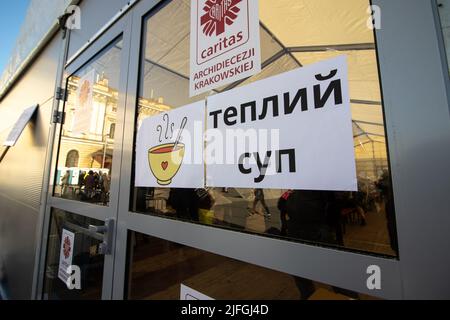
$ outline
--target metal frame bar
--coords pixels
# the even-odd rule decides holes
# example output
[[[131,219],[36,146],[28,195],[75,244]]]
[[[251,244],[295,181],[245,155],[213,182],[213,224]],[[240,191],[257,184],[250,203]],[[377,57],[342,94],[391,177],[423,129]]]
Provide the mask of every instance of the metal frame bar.
[[[375,44],[371,43],[362,43],[360,44],[354,44],[332,45],[309,46],[293,47],[288,47],[287,50],[292,53],[301,52],[312,52],[335,51],[342,51],[365,50],[374,50],[375,48]]]
[[[359,124],[352,120],[352,123],[356,125],[358,129],[362,131],[362,134],[357,135],[356,137],[357,137],[364,135],[368,135],[366,136],[370,139],[369,140],[373,141],[372,140],[368,134],[368,132],[367,132],[362,128],[361,127]]]
[[[4,158],[9,150],[10,148],[10,146],[4,146],[2,152],[0,156],[0,164]]]
[[[283,52],[287,53],[296,63],[298,66],[299,67],[303,67],[302,63],[291,53],[291,48],[287,48],[270,30],[266,27],[264,23],[260,22],[260,25],[264,30],[266,32],[272,37],[283,50]]]
[[[36,229],[36,244],[35,263],[33,273],[33,282],[32,286],[31,299],[39,299],[43,286],[43,279],[45,259],[47,248],[49,214],[47,208],[48,199],[47,194],[48,189],[51,182],[51,177],[50,173],[52,165],[52,158],[55,147],[55,138],[57,134],[57,124],[51,123],[47,140],[47,151],[45,161],[45,167],[41,192],[41,201]],[[69,29],[61,41],[61,51],[57,71],[54,91],[55,95],[63,81],[64,75],[64,65],[67,58],[70,38],[70,31]],[[53,98],[52,110],[51,115],[52,115],[59,110],[59,100]]]
[[[146,62],[153,64],[153,65],[166,71],[182,78],[186,80],[187,80],[191,79],[189,77],[182,74],[169,68],[158,63],[153,61],[146,58],[145,61]],[[147,76],[148,74],[144,75]]]
[[[374,140],[369,141],[363,142],[362,142],[353,146],[356,148],[356,147],[360,147],[367,144],[372,143],[372,144],[377,143],[384,144],[383,142]]]
[[[384,127],[384,124],[380,123],[371,122],[360,120],[353,120],[353,122],[363,124],[378,126],[380,126]]]
[[[428,1],[416,0],[373,0],[373,4],[383,9],[382,29],[376,31],[376,36],[385,114],[385,118],[394,194],[401,270],[400,277],[404,299],[450,299],[450,287],[448,283],[448,270],[450,263],[450,215],[450,203],[448,195],[450,188],[450,149],[441,147],[450,145],[449,88],[448,70],[444,68],[446,58],[442,50],[442,34],[437,17],[437,4],[435,0]]]
[[[367,132],[363,131],[365,132],[363,132],[359,134],[354,136],[353,138],[356,138],[367,135],[368,137],[371,142],[374,141],[368,136],[370,135],[378,137],[382,137],[385,138],[385,136],[383,135]]]
[[[379,101],[373,101],[363,100],[353,99],[352,98],[351,103],[358,104],[371,105],[382,106],[382,103]]]

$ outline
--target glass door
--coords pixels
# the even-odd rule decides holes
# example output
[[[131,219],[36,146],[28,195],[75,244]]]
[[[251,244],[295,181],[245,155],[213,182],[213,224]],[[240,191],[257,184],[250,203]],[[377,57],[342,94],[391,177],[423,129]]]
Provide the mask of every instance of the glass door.
[[[105,264],[105,252],[103,252],[105,244],[103,235],[96,232],[92,229],[100,227],[105,223],[103,221],[57,209],[52,209],[50,229],[45,270],[44,299],[49,300],[73,299],[80,300],[98,300],[102,298],[104,272]],[[67,271],[70,265],[72,270]]]
[[[67,99],[63,107],[65,119],[58,129],[59,135],[55,142],[53,154],[53,167],[44,224],[44,247],[40,259],[40,273],[38,291],[43,299],[111,299],[111,294],[114,254],[115,222],[117,218],[122,136],[128,55],[129,17],[125,16],[77,57],[65,68],[65,88],[67,92]]]
[[[258,267],[261,275],[270,270],[278,272],[264,278],[277,279],[273,285],[287,291],[293,299],[308,299],[319,289],[313,282],[328,284],[331,292],[353,297],[355,292],[386,298],[399,297],[398,255],[386,131],[374,31],[366,28],[368,0],[361,1],[353,14],[358,18],[358,24],[350,25],[337,18],[331,25],[322,17],[346,14],[350,7],[338,8],[333,1],[324,1],[326,12],[312,7],[313,15],[297,7],[294,13],[299,21],[310,21],[308,29],[296,24],[297,33],[281,19],[291,8],[275,5],[271,2],[260,2],[260,25],[262,60],[262,72],[258,75],[209,92],[212,96],[251,84],[251,83],[345,54],[349,62],[351,106],[355,160],[358,178],[358,193],[269,189],[218,188],[184,189],[172,187],[144,187],[137,183],[137,138],[144,121],[170,113],[182,107],[205,99],[205,95],[190,97],[189,92],[189,76],[190,2],[143,0],[134,9],[126,115],[120,185],[120,194],[113,297],[117,299],[175,298],[184,285],[217,299],[238,297],[224,294],[228,289],[202,286],[198,279],[207,278],[209,282],[222,283],[226,271],[218,269],[224,265],[219,257],[226,257],[232,274],[241,268],[252,270]],[[374,264],[384,271],[383,289],[376,292],[367,287],[367,269]],[[268,294],[264,298],[274,299],[283,297]],[[288,210],[279,209],[286,199]],[[249,294],[242,298],[256,298]],[[242,274],[248,279],[249,271]]]

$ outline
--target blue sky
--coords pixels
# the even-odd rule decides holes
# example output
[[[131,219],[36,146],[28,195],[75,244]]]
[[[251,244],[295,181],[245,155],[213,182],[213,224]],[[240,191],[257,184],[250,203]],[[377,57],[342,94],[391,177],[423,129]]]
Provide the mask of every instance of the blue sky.
[[[31,0],[15,0],[11,1],[1,1],[0,4],[0,76],[1,76],[13,49],[21,27],[24,21],[28,5]]]

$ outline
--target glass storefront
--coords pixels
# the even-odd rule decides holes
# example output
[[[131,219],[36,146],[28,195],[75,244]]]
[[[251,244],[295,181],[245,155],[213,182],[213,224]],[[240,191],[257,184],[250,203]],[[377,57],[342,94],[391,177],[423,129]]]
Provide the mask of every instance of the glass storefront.
[[[47,101],[38,108],[35,127],[23,134],[33,138],[29,142],[45,168],[28,179],[24,188],[19,175],[5,171],[7,200],[18,222],[31,230],[38,220],[40,241],[34,273],[33,298],[53,300],[68,299],[181,299],[186,288],[214,299],[273,300],[359,299],[440,298],[450,292],[442,281],[448,263],[440,251],[447,252],[446,202],[448,154],[442,147],[448,139],[448,99],[442,69],[441,27],[448,52],[448,0],[407,4],[407,0],[397,2],[364,0],[259,0],[259,22],[251,24],[260,34],[261,73],[191,97],[191,46],[191,0],[159,0],[121,1],[80,1],[84,21],[99,20],[72,31],[65,41],[68,58],[60,49],[60,37],[35,60],[62,58],[56,77],[68,95],[63,103],[60,90],[53,99],[53,73]],[[207,161],[207,135],[201,135],[222,117],[226,126],[262,128],[268,122],[289,132],[279,140],[295,145],[296,149],[278,149],[276,163],[286,169],[273,186],[260,158],[255,165],[267,188],[251,177],[244,183],[221,172],[224,180],[217,182]],[[162,157],[184,152],[187,143],[173,132],[186,129],[188,106],[202,111],[188,119],[201,119],[199,146],[204,155],[194,174],[188,165],[176,167],[175,176],[158,177],[153,167],[164,173],[171,163]],[[334,160],[336,155],[350,155],[342,161],[350,166],[353,192],[329,187],[333,172],[348,177],[333,165],[321,172],[322,166],[292,161],[299,152],[320,160],[314,152],[303,151],[295,138],[324,151],[325,159]],[[334,98],[347,112],[340,123],[331,115],[299,123],[293,111],[325,110]],[[64,122],[53,115],[48,147],[34,136],[42,130],[42,118],[50,116],[50,106],[64,114]],[[40,215],[29,224],[23,223],[19,202],[30,194],[37,205],[28,208]],[[306,67],[329,65],[338,60],[329,75],[314,73],[306,85],[300,81]],[[67,288],[68,266],[81,269],[80,289]],[[290,167],[301,168],[311,180],[326,182],[305,191],[299,171]],[[332,151],[324,147],[319,130],[336,133],[327,142],[336,142]],[[376,9],[382,9],[382,29],[374,30],[372,24]],[[29,154],[21,151],[6,161],[18,163]],[[267,95],[255,82],[263,80],[268,90],[281,90]],[[154,124],[168,114],[167,123],[165,140],[161,123]],[[209,49],[228,40],[210,40]],[[200,79],[213,69],[203,65]],[[347,138],[347,151],[341,146],[341,134]],[[328,84],[342,69],[345,76]],[[183,174],[183,188],[174,188]],[[241,163],[232,167],[244,174]],[[397,219],[402,228],[397,241]],[[246,104],[233,98],[241,94]],[[434,268],[422,268],[424,261]],[[224,69],[227,63],[213,65]]]
[[[84,67],[68,77],[67,82],[68,99],[65,105],[66,123],[62,126],[56,175],[55,180],[54,196],[72,200],[87,202],[107,206],[109,202],[113,157],[118,101],[118,84],[120,76],[120,64],[123,41],[119,40],[108,47]]]
[[[190,95],[191,0],[141,0],[131,5],[82,50],[76,51],[65,67],[67,100],[64,104],[65,121],[61,126],[54,148],[58,153],[51,158],[54,174],[50,183],[52,196],[47,198],[44,232],[48,237],[47,248],[42,250],[39,263],[40,278],[36,295],[45,299],[179,299],[186,288],[215,299],[282,299],[293,300],[390,298],[404,297],[402,264],[398,247],[392,176],[396,183],[398,221],[420,220],[418,199],[405,204],[405,196],[421,193],[408,184],[424,164],[421,159],[404,159],[411,154],[390,152],[404,143],[411,150],[416,146],[405,137],[408,132],[413,140],[420,134],[411,129],[423,115],[419,106],[409,115],[410,99],[418,100],[418,92],[412,93],[411,88],[428,92],[418,77],[397,85],[409,65],[391,51],[396,40],[403,39],[407,48],[409,39],[371,28],[371,0],[301,0],[259,1],[259,31],[261,44],[261,73],[195,96]],[[177,124],[183,131],[186,117],[172,121],[172,136],[163,143],[161,125],[159,144],[138,148],[139,141],[157,138],[156,132],[143,130],[146,124],[166,116],[186,112],[185,106],[205,108],[200,133],[207,132],[212,98],[224,92],[231,98],[234,89],[253,88],[254,83],[340,57],[346,56],[351,119],[346,117],[348,151],[353,151],[358,191],[312,190],[288,189],[284,182],[268,188],[241,188],[233,178],[228,186],[208,187],[209,170],[205,156],[198,172],[205,179],[195,187],[188,178],[186,188],[168,188],[167,180],[157,177],[151,165],[152,150],[165,154],[172,154],[181,137],[171,144]],[[287,124],[281,113],[280,96],[261,97],[264,111],[256,114],[256,102],[241,115],[231,114],[241,124],[258,126],[248,117],[267,121],[271,112],[281,128]],[[61,261],[69,247],[73,252],[72,265],[82,268],[81,290],[69,290],[61,277]],[[399,234],[408,239],[413,235],[420,238],[424,246],[428,240],[412,223]],[[299,103],[300,93],[295,97],[284,94],[285,115]],[[139,187],[148,183],[137,172],[143,168],[162,187]],[[383,277],[370,284],[371,270],[381,270]],[[289,138],[305,136],[298,124],[289,134]],[[439,7],[445,38],[446,20],[444,5]],[[314,100],[332,100],[331,89]],[[330,158],[344,151],[339,147],[326,151]],[[157,160],[158,169],[166,171],[168,160]],[[206,154],[207,140],[203,135],[199,148]],[[289,169],[289,178],[300,180],[298,172]],[[240,109],[230,101],[226,101],[231,111]],[[289,81],[278,81],[283,90],[289,86]],[[65,242],[67,235],[73,235],[72,246]],[[400,164],[409,161],[408,173]],[[311,141],[323,148],[320,138]],[[408,50],[413,54],[417,48],[415,43]],[[100,249],[109,244],[108,254]],[[305,100],[307,96],[301,95],[303,112]],[[225,125],[229,114],[223,111]],[[320,172],[327,182],[329,176]]]
[[[340,192],[267,189],[213,188],[200,189],[133,188],[130,206],[130,210],[139,214],[153,215],[274,237],[395,257],[398,255],[388,152],[374,31],[367,27],[369,0],[354,0],[341,3],[331,0],[301,2],[295,6],[288,6],[282,1],[260,1],[260,28],[262,59],[262,72],[257,75],[193,98],[189,98],[189,74],[190,8],[189,1],[168,1],[147,16],[144,24],[135,128],[137,132],[144,119],[157,115],[222,92],[295,69],[341,55],[346,55],[349,65],[349,79],[354,145],[358,182],[358,192]]]

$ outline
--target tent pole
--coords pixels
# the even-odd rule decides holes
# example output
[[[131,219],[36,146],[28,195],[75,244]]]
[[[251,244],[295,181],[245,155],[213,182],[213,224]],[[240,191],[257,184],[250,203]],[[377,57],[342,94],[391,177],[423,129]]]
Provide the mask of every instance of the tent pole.
[[[7,146],[3,149],[3,151],[0,157],[0,162],[2,162],[2,161],[6,155],[10,148],[11,147]]]

